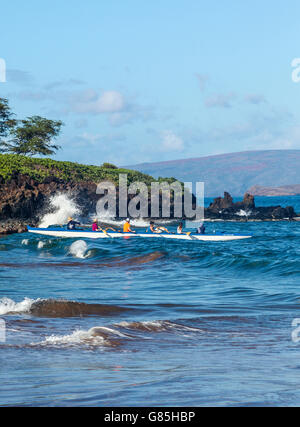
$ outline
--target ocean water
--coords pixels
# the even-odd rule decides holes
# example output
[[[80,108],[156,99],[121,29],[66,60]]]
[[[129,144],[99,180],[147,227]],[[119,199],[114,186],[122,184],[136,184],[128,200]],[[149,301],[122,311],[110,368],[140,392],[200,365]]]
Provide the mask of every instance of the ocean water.
[[[0,406],[279,406],[300,406],[300,345],[297,328],[300,311],[300,222],[253,222],[248,223],[207,223],[207,232],[220,231],[255,234],[253,239],[233,242],[208,242],[129,239],[95,241],[52,238],[28,234],[5,236],[0,239]],[[299,206],[299,196],[281,204]],[[263,203],[274,204],[269,198]]]

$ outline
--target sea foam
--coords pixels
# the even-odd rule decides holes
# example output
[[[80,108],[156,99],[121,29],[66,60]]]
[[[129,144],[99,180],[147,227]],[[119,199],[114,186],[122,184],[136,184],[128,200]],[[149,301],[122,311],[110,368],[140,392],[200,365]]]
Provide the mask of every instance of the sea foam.
[[[62,225],[67,223],[68,217],[72,216],[71,217],[80,215],[80,211],[76,204],[69,195],[63,193],[59,193],[51,197],[50,202],[50,207],[54,212],[46,214],[42,219],[39,225],[42,228],[46,228],[52,225]]]
[[[34,300],[27,298],[26,298],[21,302],[16,302],[11,299],[7,298],[1,298],[0,301],[0,315],[19,313],[25,313],[30,312],[33,303],[34,303],[40,300]]]

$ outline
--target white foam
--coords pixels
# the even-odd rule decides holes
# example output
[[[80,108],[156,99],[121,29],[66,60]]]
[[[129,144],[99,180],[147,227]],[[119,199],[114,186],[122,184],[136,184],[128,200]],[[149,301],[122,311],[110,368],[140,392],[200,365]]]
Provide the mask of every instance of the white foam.
[[[247,217],[251,215],[252,211],[251,210],[247,210],[247,211],[241,209],[236,215],[243,217]]]
[[[23,239],[22,241],[22,245],[28,245],[29,244],[29,240],[27,239]]]
[[[39,343],[32,345],[40,345],[45,346],[49,345],[56,346],[66,346],[79,345],[104,346],[110,345],[109,338],[121,337],[128,338],[128,336],[123,334],[116,330],[110,328],[104,327],[94,327],[87,331],[85,330],[75,330],[72,334],[64,335],[52,335],[48,337],[43,341]]]
[[[45,243],[46,242],[40,241],[38,243],[38,247],[37,245],[38,249],[42,249],[44,247]]]
[[[57,336],[59,335],[53,335],[47,338],[42,342],[38,345],[66,345],[83,344],[85,343],[91,345],[102,345],[106,342],[104,338],[100,336],[94,336],[88,331],[81,330],[77,330],[71,334],[67,335]]]
[[[89,334],[90,334],[93,336],[97,336],[97,334],[99,334],[103,333],[107,335],[118,336],[118,337],[127,338],[131,338],[127,335],[122,333],[117,330],[111,328],[105,327],[94,327],[89,330]]]
[[[13,314],[14,313],[25,313],[29,312],[32,306],[32,304],[41,300],[34,300],[27,298],[26,298],[21,302],[17,303],[14,301],[8,298],[3,298],[1,299],[0,300],[0,315],[4,315],[9,313]]]
[[[39,227],[43,228],[47,228],[51,225],[58,225],[56,224],[62,225],[67,223],[68,217],[72,216],[71,217],[80,215],[80,211],[76,205],[74,201],[69,195],[63,193],[59,193],[51,197],[50,202],[50,207],[55,210],[55,212],[46,214],[42,219],[39,225]]]
[[[88,257],[89,256],[87,243],[85,241],[79,240],[77,241],[76,241],[70,246],[69,253],[74,256],[74,257],[83,259]]]

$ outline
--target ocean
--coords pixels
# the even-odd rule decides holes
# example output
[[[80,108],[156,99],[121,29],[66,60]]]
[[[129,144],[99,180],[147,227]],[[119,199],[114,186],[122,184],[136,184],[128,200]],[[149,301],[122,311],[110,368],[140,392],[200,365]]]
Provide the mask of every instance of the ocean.
[[[138,407],[179,406],[300,406],[300,341],[297,327],[300,323],[300,222],[271,222],[219,223],[208,222],[206,232],[221,231],[239,233],[253,233],[253,239],[228,242],[210,242],[128,239],[73,240],[26,234],[0,237],[0,406],[91,406],[112,407],[123,406]],[[257,198],[257,205],[291,205],[300,213],[300,197]]]

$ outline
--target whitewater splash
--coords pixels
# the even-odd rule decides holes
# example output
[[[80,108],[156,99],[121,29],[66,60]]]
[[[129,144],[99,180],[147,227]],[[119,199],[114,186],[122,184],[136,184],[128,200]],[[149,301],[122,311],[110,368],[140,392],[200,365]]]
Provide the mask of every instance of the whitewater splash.
[[[120,339],[130,339],[131,337],[118,331],[114,329],[102,326],[97,326],[99,327],[94,327],[89,330],[84,330],[76,329],[73,333],[66,335],[52,335],[48,337],[43,341],[38,343],[32,343],[32,345],[45,346],[69,346],[80,345],[97,346],[95,347],[101,346],[116,347],[120,345]]]
[[[1,298],[0,301],[0,315],[12,314],[25,313],[29,313],[32,306],[34,302],[40,301],[38,300],[34,300],[27,298],[26,298],[21,302],[18,303],[8,298]]]
[[[82,215],[80,209],[70,195],[63,193],[58,193],[50,198],[49,204],[52,212],[44,215],[40,222],[39,227],[46,228],[52,225],[63,225],[67,223],[69,217],[74,217],[75,219]],[[86,219],[91,224],[94,219],[97,219],[101,225],[101,223],[110,225],[121,228],[123,228],[124,220],[117,219],[107,212],[99,216],[95,213],[91,213]],[[137,218],[131,220],[131,226],[139,228],[149,227],[150,221],[149,219]],[[160,220],[159,223],[167,225],[174,223],[174,220]]]
[[[41,241],[38,242],[38,247],[37,245],[38,249],[42,249],[45,245],[45,242]]]
[[[54,212],[46,214],[42,219],[39,225],[42,228],[46,228],[52,225],[62,225],[67,223],[68,217],[75,217],[80,215],[80,209],[76,205],[76,204],[69,195],[61,193],[51,196],[50,203],[50,207]]]
[[[252,213],[252,211],[250,210],[243,210],[241,209],[240,211],[236,213],[237,216],[244,217],[249,217]]]
[[[87,258],[90,254],[89,250],[88,252],[88,247],[86,242],[81,240],[78,240],[71,245],[69,251],[70,254],[77,258],[83,259]]]

